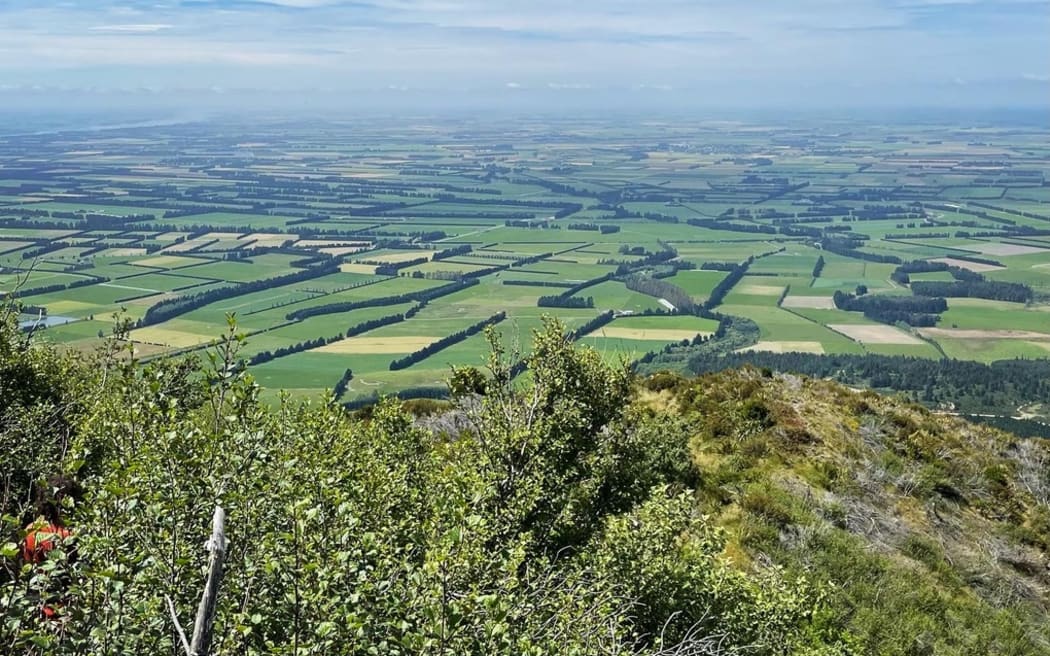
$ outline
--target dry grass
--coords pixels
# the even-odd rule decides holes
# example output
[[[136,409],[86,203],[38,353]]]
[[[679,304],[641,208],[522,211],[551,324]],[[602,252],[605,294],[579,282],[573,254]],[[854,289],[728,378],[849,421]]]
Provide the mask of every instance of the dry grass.
[[[359,354],[393,354],[412,353],[442,338],[438,336],[392,336],[390,337],[354,337],[341,340],[318,348],[312,351],[318,353]]]
[[[988,330],[966,329],[925,328],[918,330],[922,335],[930,337],[937,337],[957,339],[972,339],[976,340],[993,339],[1049,340],[1050,334],[1030,331],[1016,330]]]
[[[757,285],[744,285],[737,288],[738,293],[745,295],[764,296],[779,296],[784,290],[783,286]]]
[[[1001,270],[1006,267],[977,263],[948,257],[944,257],[931,260],[929,261],[942,263],[979,273]]]
[[[783,300],[782,307],[790,308],[811,309],[836,309],[832,296],[799,296],[789,295]]]
[[[375,265],[371,265],[351,263],[345,263],[340,265],[340,271],[350,273],[374,274],[377,267]]]
[[[1023,245],[998,243],[978,247],[979,252],[986,255],[1006,256],[1023,255],[1047,252],[1047,249]]]
[[[909,345],[920,345],[925,343],[918,338],[892,326],[861,325],[847,324],[828,324],[829,328],[854,340],[861,343]]]
[[[610,326],[595,330],[587,336],[592,337],[601,337],[650,341],[680,341],[684,339],[693,339],[697,334],[708,335],[712,332],[678,329],[636,329]]]
[[[825,353],[823,346],[820,342],[812,341],[761,341],[751,346],[738,351],[741,352],[748,352],[761,351],[777,353],[799,352],[819,354]]]

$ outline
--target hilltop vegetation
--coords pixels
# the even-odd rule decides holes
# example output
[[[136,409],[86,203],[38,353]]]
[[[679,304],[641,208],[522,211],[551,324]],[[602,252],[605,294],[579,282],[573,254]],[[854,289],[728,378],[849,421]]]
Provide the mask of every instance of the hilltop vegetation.
[[[228,511],[229,560],[218,608],[216,653],[277,654],[1049,654],[1047,552],[1050,547],[1050,450],[1047,445],[931,414],[923,408],[829,383],[747,369],[691,379],[665,374],[639,380],[587,348],[574,348],[564,326],[551,320],[534,336],[526,382],[513,379],[518,355],[504,350],[492,328],[493,354],[486,369],[462,368],[450,372],[451,404],[415,402],[417,416],[390,400],[355,418],[332,401],[261,403],[234,325],[205,364],[191,359],[135,362],[122,326],[96,355],[80,356],[27,341],[7,312],[0,333],[0,471],[3,478],[0,584],[0,643],[5,654],[176,653],[166,597],[186,624],[199,596],[209,519],[216,502]],[[50,555],[45,567],[19,566],[17,554],[31,484],[57,472],[74,474],[87,493],[67,514],[75,536]],[[40,597],[61,598],[56,621],[42,617]]]

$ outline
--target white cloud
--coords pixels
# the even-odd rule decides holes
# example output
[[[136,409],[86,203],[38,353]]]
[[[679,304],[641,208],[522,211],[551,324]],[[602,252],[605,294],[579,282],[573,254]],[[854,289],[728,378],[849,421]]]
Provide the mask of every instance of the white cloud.
[[[100,32],[125,33],[154,33],[170,29],[174,26],[167,24],[116,24],[114,25],[101,25],[90,27],[89,31]]]

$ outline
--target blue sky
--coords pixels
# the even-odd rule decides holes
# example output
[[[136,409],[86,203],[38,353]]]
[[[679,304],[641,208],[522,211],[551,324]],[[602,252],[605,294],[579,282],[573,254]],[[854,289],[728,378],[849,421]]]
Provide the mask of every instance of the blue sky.
[[[1050,104],[1050,0],[358,0],[64,1],[0,0],[0,99],[135,99],[160,103],[250,98],[261,104],[380,102],[416,107],[502,102],[573,107],[623,105],[839,107],[860,106],[1025,106]]]

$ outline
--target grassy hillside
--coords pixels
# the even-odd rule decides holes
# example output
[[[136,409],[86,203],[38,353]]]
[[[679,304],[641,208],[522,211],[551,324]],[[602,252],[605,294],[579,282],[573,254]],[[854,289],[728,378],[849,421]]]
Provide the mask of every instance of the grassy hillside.
[[[183,624],[190,624],[202,584],[210,516],[216,503],[228,511],[228,561],[216,616],[215,654],[1049,654],[1047,550],[1050,546],[1050,449],[1044,441],[1028,441],[931,413],[914,405],[828,383],[746,369],[689,380],[666,374],[639,380],[565,339],[566,327],[551,321],[534,337],[528,382],[513,381],[514,355],[495,346],[488,368],[450,371],[453,403],[382,404],[354,417],[329,400],[264,404],[249,370],[243,369],[235,326],[205,364],[189,359],[138,364],[121,331],[92,356],[64,353],[24,339],[9,312],[0,323],[0,652],[24,654],[179,653],[168,598]],[[49,495],[48,478],[60,473],[75,477],[85,495],[64,500],[63,520],[74,533],[40,563],[24,562],[19,544],[37,513],[31,497]]]
[[[645,379],[645,405],[689,423],[691,457],[699,474],[698,505],[729,533],[727,552],[744,569],[762,570],[771,562],[826,583],[834,625],[847,627],[867,653],[1045,653],[1049,634],[1045,622],[1050,590],[1047,550],[1050,545],[1050,463],[1046,441],[1019,438],[947,416],[938,416],[917,405],[824,381],[743,369],[686,380],[662,374]]]

